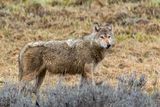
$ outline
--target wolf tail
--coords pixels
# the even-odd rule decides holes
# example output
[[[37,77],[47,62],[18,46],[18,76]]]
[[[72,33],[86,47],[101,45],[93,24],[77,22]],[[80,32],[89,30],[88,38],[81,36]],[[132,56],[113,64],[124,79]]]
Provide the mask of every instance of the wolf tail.
[[[43,46],[45,42],[41,41],[37,42],[31,42],[25,45],[20,52],[18,58],[19,69],[19,73],[18,78],[19,76],[19,81],[21,81],[23,77],[25,71],[24,70],[24,63],[23,65],[24,55],[25,53],[29,48],[39,46]]]
[[[19,81],[21,81],[23,76],[23,71],[22,62],[19,54],[18,59],[19,71],[19,73],[18,77]]]
[[[23,77],[24,70],[22,69],[24,69],[23,64],[23,62],[24,54],[31,45],[33,43],[29,43],[25,45],[20,52],[18,58],[19,74],[18,76],[19,80],[20,81],[21,81]]]

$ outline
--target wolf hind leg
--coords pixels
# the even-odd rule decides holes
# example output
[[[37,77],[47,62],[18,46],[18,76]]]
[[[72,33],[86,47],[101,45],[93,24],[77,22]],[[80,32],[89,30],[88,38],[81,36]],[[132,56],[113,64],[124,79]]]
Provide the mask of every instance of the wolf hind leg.
[[[33,88],[33,92],[36,98],[35,105],[36,107],[40,107],[40,104],[38,103],[39,101],[39,91],[40,87],[42,84],[46,74],[46,69],[43,65],[39,70],[38,73],[39,71],[39,73],[36,78],[35,84]]]
[[[46,72],[46,69],[43,69],[45,70],[41,70],[43,71],[37,76],[35,86],[33,90],[34,95],[35,93],[36,98],[35,105],[36,107],[40,107],[39,100],[39,91],[40,87],[43,82]]]
[[[42,69],[38,75],[37,75],[34,88],[33,91],[34,93],[38,93],[36,92],[39,91],[41,85],[42,85],[44,78],[46,74],[46,69],[44,69],[46,68]]]
[[[33,93],[33,86],[31,86],[30,82],[36,78],[36,76],[37,72],[35,71],[32,72],[28,74],[23,75],[21,81],[20,79],[19,90],[19,94],[21,94],[22,93],[27,95],[27,93]]]

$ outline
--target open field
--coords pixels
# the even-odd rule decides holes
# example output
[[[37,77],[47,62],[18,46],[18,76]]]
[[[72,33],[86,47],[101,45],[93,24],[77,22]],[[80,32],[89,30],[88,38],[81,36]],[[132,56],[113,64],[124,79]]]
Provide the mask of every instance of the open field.
[[[117,78],[122,75],[129,75],[135,71],[137,76],[145,75],[147,81],[143,89],[149,93],[159,90],[160,84],[160,4],[159,0],[92,0],[87,0],[84,3],[84,0],[79,0],[83,3],[77,2],[74,0],[30,0],[1,0],[0,3],[0,68],[0,87],[4,86],[5,82],[16,83],[18,82],[18,65],[17,60],[18,54],[21,48],[27,43],[31,41],[46,40],[56,39],[57,40],[61,39],[76,38],[83,36],[90,33],[92,29],[91,27],[94,22],[103,22],[113,23],[116,40],[116,44],[113,48],[108,50],[105,58],[99,66],[99,70],[98,74],[94,74],[94,79],[98,81],[102,80],[114,87],[117,84],[118,80]],[[58,77],[47,74],[47,77],[44,82],[42,86],[44,89],[46,85],[54,86],[58,81]],[[76,84],[75,80],[79,81],[78,76],[66,76],[65,79],[67,84],[72,85]]]

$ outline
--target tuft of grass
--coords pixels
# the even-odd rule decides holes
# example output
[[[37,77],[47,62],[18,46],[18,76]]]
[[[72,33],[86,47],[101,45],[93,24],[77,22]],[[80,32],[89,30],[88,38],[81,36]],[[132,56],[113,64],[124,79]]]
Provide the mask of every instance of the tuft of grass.
[[[139,33],[135,35],[135,39],[139,41],[139,42],[143,42],[148,41],[149,42],[153,42],[157,40],[157,37],[153,35],[147,35]]]
[[[125,41],[129,39],[134,39],[140,42],[154,42],[160,40],[156,37],[158,36],[151,35],[147,35],[142,33],[136,33],[138,34],[125,35],[127,34],[117,35],[116,37],[116,41],[119,43]]]
[[[149,5],[153,7],[159,7],[160,5],[160,0],[150,0]]]
[[[116,41],[119,42],[117,43],[122,42],[132,37],[130,35],[126,35],[122,34],[123,35],[117,35],[116,37]]]
[[[37,3],[42,5],[46,5],[52,2],[52,0],[26,0],[22,3],[29,4],[37,4]]]

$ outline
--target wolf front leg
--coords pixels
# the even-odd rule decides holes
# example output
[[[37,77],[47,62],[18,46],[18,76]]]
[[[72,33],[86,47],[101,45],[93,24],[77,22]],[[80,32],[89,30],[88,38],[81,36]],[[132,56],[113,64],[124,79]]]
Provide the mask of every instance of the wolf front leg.
[[[81,76],[81,82],[80,87],[87,84],[87,85],[91,85],[89,84],[94,85],[95,85],[93,71],[94,73],[95,64],[93,63],[88,64],[86,63],[84,67],[84,71]]]

